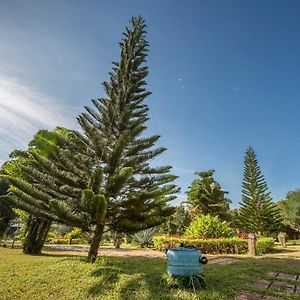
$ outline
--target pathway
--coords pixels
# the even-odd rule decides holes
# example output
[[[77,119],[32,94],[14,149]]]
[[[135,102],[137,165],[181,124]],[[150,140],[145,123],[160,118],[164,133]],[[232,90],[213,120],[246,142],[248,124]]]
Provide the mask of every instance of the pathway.
[[[300,295],[300,275],[289,274],[285,273],[271,272],[267,272],[266,276],[271,279],[258,279],[254,281],[250,286],[258,289],[274,291],[284,291],[292,293],[290,294]],[[264,296],[257,293],[242,292],[234,299],[239,300],[281,300],[282,298],[271,296]]]

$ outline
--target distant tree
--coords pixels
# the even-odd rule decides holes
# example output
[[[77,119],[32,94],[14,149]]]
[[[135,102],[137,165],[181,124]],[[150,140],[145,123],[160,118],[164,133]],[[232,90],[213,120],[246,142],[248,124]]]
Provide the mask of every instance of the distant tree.
[[[266,182],[258,164],[255,152],[253,148],[249,147],[246,152],[244,162],[244,176],[242,186],[242,200],[241,207],[239,211],[239,221],[243,229],[249,232],[266,235],[279,229],[282,220],[279,209],[273,202]]]
[[[291,227],[299,231],[300,231],[300,189],[296,189],[296,190],[288,192],[285,199],[281,201],[277,202],[277,204],[281,212],[281,217],[282,215],[284,225],[290,226]]]
[[[239,232],[241,228],[241,226],[239,222],[239,209],[235,208],[236,209],[230,209],[227,221],[231,223],[230,224],[231,228],[236,229],[238,233]]]
[[[177,206],[174,214],[168,217],[165,223],[161,225],[160,231],[162,234],[177,235],[182,235],[190,224],[191,223],[191,219],[189,211],[187,205],[182,204],[178,206]]]
[[[222,189],[219,183],[213,178],[214,170],[207,170],[209,171],[197,172],[194,174],[200,177],[200,178],[195,179],[192,183],[187,192],[188,198],[187,203],[191,205],[192,207],[191,211],[194,216],[197,216],[209,214],[213,216],[219,216],[223,220],[228,219],[229,205],[232,202],[225,196],[229,193]]]

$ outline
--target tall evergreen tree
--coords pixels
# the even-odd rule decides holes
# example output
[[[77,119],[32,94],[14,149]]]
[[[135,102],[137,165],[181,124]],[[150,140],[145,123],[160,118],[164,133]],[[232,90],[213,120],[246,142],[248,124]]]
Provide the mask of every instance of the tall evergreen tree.
[[[172,183],[177,177],[170,174],[171,166],[155,167],[150,166],[150,160],[154,158],[166,150],[165,148],[152,148],[160,137],[156,135],[148,137],[144,135],[148,118],[148,107],[144,100],[152,93],[146,90],[146,84],[145,80],[148,74],[148,69],[145,64],[148,51],[148,43],[145,37],[145,23],[142,17],[132,18],[132,29],[127,28],[120,43],[121,53],[120,62],[114,62],[109,81],[102,83],[107,97],[93,100],[94,108],[86,107],[86,112],[80,115],[78,119],[84,133],[83,139],[98,161],[99,166],[103,167],[103,191],[108,204],[105,220],[105,224],[117,232],[132,233],[161,224],[166,218],[174,212],[174,208],[168,206],[168,202],[176,198],[174,194],[178,192],[177,187]],[[115,193],[111,186],[114,181],[118,181],[118,173],[124,168],[132,168],[132,175],[122,188],[119,193]],[[100,237],[104,223],[95,230]],[[97,244],[90,255],[96,255]]]
[[[172,182],[177,177],[170,174],[171,166],[159,167],[153,167],[149,161],[166,150],[163,148],[152,149],[159,136],[145,137],[148,107],[144,102],[145,98],[150,94],[145,88],[145,79],[148,73],[148,69],[144,64],[146,60],[148,43],[145,39],[145,25],[142,18],[132,18],[132,29],[127,28],[121,43],[121,58],[119,63],[115,63],[108,82],[104,82],[104,88],[108,97],[92,101],[96,109],[86,107],[87,112],[78,117],[79,122],[83,129],[84,135],[76,133],[77,139],[65,138],[58,134],[53,144],[46,139],[43,141],[56,151],[49,157],[45,157],[36,151],[30,151],[35,166],[30,168],[24,166],[25,173],[34,181],[21,182],[13,178],[8,178],[13,186],[12,192],[17,203],[17,193],[22,194],[22,201],[18,201],[25,211],[27,209],[48,218],[59,221],[87,230],[93,229],[92,241],[89,253],[89,261],[95,261],[104,227],[107,226],[115,232],[132,233],[161,224],[170,215],[174,212],[174,208],[169,206],[168,202],[175,199],[178,188]]]
[[[239,211],[239,221],[244,230],[254,233],[264,235],[277,230],[280,226],[282,220],[280,216],[280,212],[276,205],[272,201],[271,195],[266,182],[258,164],[255,152],[252,147],[248,147],[245,155],[244,164],[244,176],[242,186],[242,200],[241,207]]]
[[[192,183],[187,192],[188,198],[187,203],[192,205],[191,212],[193,216],[211,214],[209,215],[218,216],[223,220],[228,218],[230,200],[225,196],[229,193],[222,189],[220,184],[213,178],[214,170],[207,170],[209,171],[197,172],[194,174],[200,177],[195,179]]]

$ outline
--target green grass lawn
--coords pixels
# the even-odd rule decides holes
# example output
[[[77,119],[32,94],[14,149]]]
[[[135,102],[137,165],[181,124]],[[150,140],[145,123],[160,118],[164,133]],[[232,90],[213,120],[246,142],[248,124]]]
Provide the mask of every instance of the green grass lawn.
[[[255,290],[247,286],[252,281],[258,278],[268,278],[265,272],[274,271],[296,274],[300,274],[300,246],[292,246],[287,250],[279,250],[276,254],[254,258],[241,257],[238,263],[230,265],[218,265],[208,264],[204,267],[207,286],[205,290],[200,290],[195,293],[188,290],[169,288],[162,279],[162,275],[166,270],[166,261],[162,259],[156,259],[136,257],[100,257],[96,263],[92,265],[85,262],[85,257],[78,256],[60,255],[50,252],[46,255],[34,257],[23,255],[20,249],[0,248],[0,299],[85,299],[146,299],[150,300],[161,299],[234,299],[234,296],[242,290]],[[268,291],[269,295],[276,295],[289,300],[300,298],[288,293]]]

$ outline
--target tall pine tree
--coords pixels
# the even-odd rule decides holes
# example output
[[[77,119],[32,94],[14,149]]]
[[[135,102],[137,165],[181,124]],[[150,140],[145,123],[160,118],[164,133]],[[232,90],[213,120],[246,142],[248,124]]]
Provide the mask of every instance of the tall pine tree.
[[[248,232],[265,235],[277,230],[280,226],[282,220],[280,216],[280,212],[276,205],[272,201],[271,195],[266,182],[258,164],[255,152],[252,147],[248,147],[245,155],[244,164],[244,176],[242,186],[242,200],[241,207],[239,211],[239,222],[242,228]]]
[[[192,183],[187,192],[188,198],[187,204],[193,205],[192,206],[191,212],[193,216],[211,214],[209,215],[218,216],[223,220],[227,220],[229,216],[229,204],[231,203],[230,199],[225,196],[229,193],[222,189],[220,184],[213,178],[214,170],[209,170],[207,171],[197,172],[194,174],[200,177],[195,179]]]
[[[13,202],[34,214],[82,228],[84,230],[92,230],[92,241],[88,256],[90,261],[94,261],[97,255],[104,227],[107,226],[115,232],[132,233],[161,224],[174,212],[174,208],[168,205],[169,201],[175,199],[178,188],[172,183],[177,177],[170,174],[171,166],[157,167],[150,166],[150,161],[165,150],[165,148],[152,148],[160,136],[145,137],[148,107],[144,102],[145,98],[150,94],[145,88],[148,69],[144,64],[146,60],[148,43],[145,39],[145,25],[142,18],[132,18],[132,29],[127,28],[121,43],[121,62],[115,63],[108,82],[104,82],[104,88],[108,97],[92,101],[96,109],[86,107],[87,112],[78,117],[79,122],[83,129],[84,135],[76,133],[76,138],[66,138],[56,133],[55,142],[51,142],[48,138],[43,140],[50,150],[51,156],[46,157],[37,151],[30,151],[30,155],[33,161],[33,167],[22,167],[29,179],[25,182],[14,178],[7,178],[12,185],[11,191]]]
[[[103,171],[103,194],[108,204],[108,208],[105,217],[105,222],[96,226],[90,256],[96,256],[104,225],[108,226],[115,232],[132,233],[161,224],[170,215],[175,211],[167,203],[177,197],[173,194],[178,193],[178,188],[172,183],[177,177],[170,174],[171,166],[155,167],[149,164],[151,160],[166,150],[165,148],[152,148],[160,137],[157,135],[145,137],[146,123],[148,119],[148,107],[144,100],[152,93],[146,90],[146,84],[145,80],[148,74],[148,69],[145,64],[148,51],[148,43],[145,37],[145,23],[142,17],[132,18],[132,28],[126,28],[120,43],[121,53],[119,62],[114,62],[109,81],[102,83],[107,97],[93,100],[94,108],[86,107],[86,112],[80,115],[78,119],[84,133],[82,139],[93,153]],[[118,174],[128,168],[132,170],[132,174],[128,180],[117,194],[112,186],[118,186]]]

